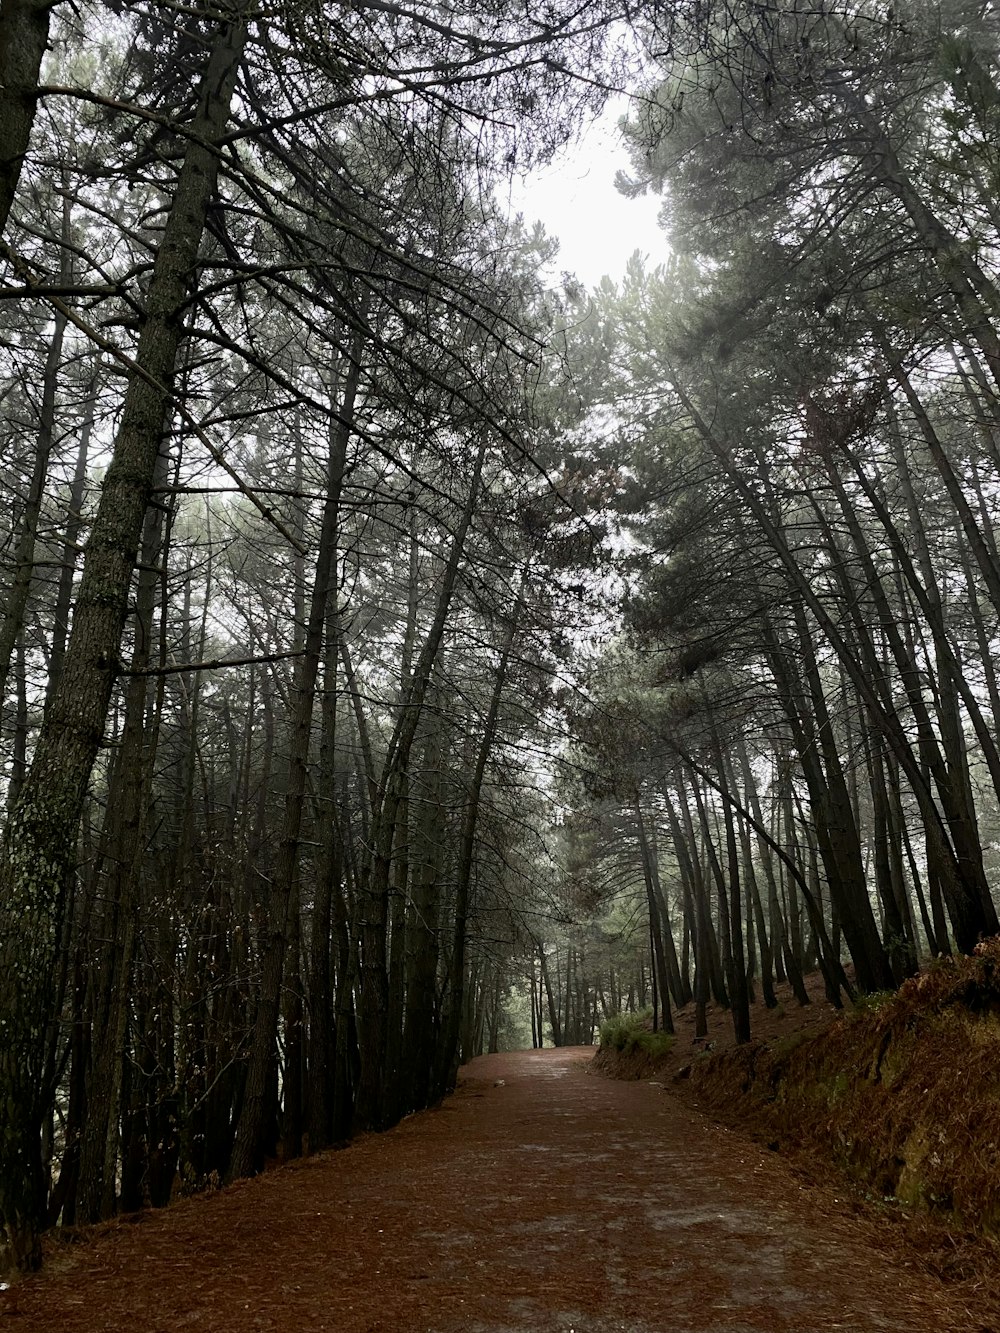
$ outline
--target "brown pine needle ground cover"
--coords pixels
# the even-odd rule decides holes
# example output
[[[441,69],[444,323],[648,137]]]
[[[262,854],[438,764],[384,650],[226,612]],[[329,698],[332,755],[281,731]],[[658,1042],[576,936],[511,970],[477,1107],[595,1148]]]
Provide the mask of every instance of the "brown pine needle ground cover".
[[[774,1152],[715,1122],[656,1081],[621,1082],[590,1075],[591,1049],[581,1048],[485,1057],[468,1067],[455,1097],[383,1134],[219,1192],[81,1233],[74,1245],[49,1245],[48,1268],[9,1293],[0,1325],[22,1333],[247,1332],[251,1330],[335,1330],[339,1333],[831,1333],[963,1333],[991,1327],[952,1290],[920,1271],[909,1254],[878,1249],[882,1228],[843,1191],[809,1181]]]

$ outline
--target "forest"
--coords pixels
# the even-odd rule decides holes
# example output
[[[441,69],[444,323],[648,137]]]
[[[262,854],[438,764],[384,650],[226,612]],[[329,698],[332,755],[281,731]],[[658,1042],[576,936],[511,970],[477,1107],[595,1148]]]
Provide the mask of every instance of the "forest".
[[[0,12],[0,792],[0,1266],[37,1267],[42,1232],[158,1205],[378,1129],[439,1100],[469,1056],[509,1046],[590,1043],[601,1020],[646,1006],[669,1033],[675,1006],[726,1006],[738,1041],[750,1039],[750,1004],[818,969],[832,1004],[896,988],[929,957],[968,952],[1000,930],[995,897],[1000,837],[1000,509],[1000,20],[989,0],[639,0],[355,1],[2,0]],[[619,93],[629,93],[617,189],[660,195],[665,258],[589,289],[559,268],[555,238],[502,203],[510,176],[546,162]]]

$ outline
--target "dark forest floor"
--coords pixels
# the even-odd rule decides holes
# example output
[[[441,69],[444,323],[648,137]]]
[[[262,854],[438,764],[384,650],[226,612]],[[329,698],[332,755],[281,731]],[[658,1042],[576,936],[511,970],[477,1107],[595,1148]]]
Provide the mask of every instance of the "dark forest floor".
[[[887,1226],[855,1200],[704,1114],[666,1080],[617,1081],[592,1076],[589,1047],[483,1057],[466,1068],[456,1096],[388,1132],[219,1192],[85,1232],[76,1244],[51,1245],[46,1269],[0,1299],[0,1325],[21,1333],[246,1332],[250,1330],[334,1330],[338,1333],[668,1333],[924,1333],[969,1333],[996,1328],[965,1287],[945,1285],[927,1273]]]

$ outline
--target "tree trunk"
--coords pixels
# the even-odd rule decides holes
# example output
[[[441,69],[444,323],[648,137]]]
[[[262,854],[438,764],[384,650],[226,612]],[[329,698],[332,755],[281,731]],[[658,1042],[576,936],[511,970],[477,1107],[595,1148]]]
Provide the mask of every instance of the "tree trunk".
[[[557,1006],[553,994],[550,975],[545,952],[544,944],[537,942],[538,955],[541,973],[541,980],[544,987],[544,993],[547,1003],[554,1047],[562,1046],[562,1037]]]
[[[659,1000],[662,1011],[662,1025],[664,1032],[673,1033],[674,1027],[670,1003],[670,983],[664,941],[664,932],[661,909],[656,887],[652,862],[652,854],[645,827],[638,791],[633,796],[633,810],[635,817],[647,902],[652,962],[655,987],[654,994]],[[657,1005],[654,998],[654,1031],[658,1022]]]
[[[114,449],[87,549],[63,676],[42,725],[29,775],[7,826],[0,861],[0,1020],[8,1037],[0,1048],[0,1102],[9,1108],[7,1131],[0,1143],[0,1210],[8,1259],[21,1270],[40,1262],[39,1231],[46,1217],[39,1139],[45,1097],[40,1082],[52,1003],[52,975],[61,929],[67,876],[72,872],[76,839],[88,780],[104,732],[128,605],[128,595],[170,395],[170,388],[208,208],[215,192],[219,160],[215,150],[226,129],[247,26],[239,21],[225,24],[213,41],[195,117],[188,128],[186,153],[151,278],[146,311]]]
[[[519,594],[505,635],[467,798],[467,806],[463,823],[456,875],[456,897],[452,955],[450,974],[450,1018],[445,1031],[441,1054],[442,1069],[447,1071],[444,1081],[446,1087],[452,1086],[457,1069],[455,1063],[460,1009],[465,982],[465,956],[477,829],[484,778],[496,735],[502,698],[507,679],[507,673],[523,606],[523,594]]]
[[[445,837],[445,813],[441,776],[446,765],[443,722],[432,691],[423,726],[421,771],[413,786],[414,805],[419,814],[415,819],[412,875],[413,893],[412,912],[407,931],[406,1000],[403,1047],[405,1100],[409,1109],[418,1109],[441,1090],[435,1084],[435,1059],[438,1046],[437,979],[439,944],[440,879]]]
[[[114,1212],[122,1072],[130,978],[140,900],[139,890],[141,861],[146,842],[146,819],[155,765],[157,738],[153,719],[147,721],[148,681],[142,674],[132,674],[128,684],[122,742],[111,776],[107,817],[111,825],[99,951],[94,967],[88,1008],[93,1028],[90,1066],[87,1079],[87,1115],[80,1147],[79,1217],[85,1223],[98,1221]],[[161,508],[150,508],[146,516],[136,602],[135,646],[130,669],[141,673],[150,663],[156,593],[159,579],[157,566],[163,558],[164,514]],[[161,450],[157,465],[160,476],[165,475],[166,457]]]
[[[406,771],[435,661],[438,656],[465,551],[465,545],[478,497],[487,444],[485,434],[475,457],[467,495],[442,577],[435,613],[419,655],[407,695],[401,705],[384,764],[380,798],[374,812],[369,840],[372,851],[362,887],[361,989],[359,1015],[361,1067],[356,1110],[359,1124],[370,1129],[385,1128],[384,1086],[387,1043],[389,884],[396,825],[403,792],[402,774]]]
[[[46,709],[49,706],[57,690],[62,671],[69,628],[79,538],[82,527],[82,509],[86,480],[90,441],[96,414],[98,371],[95,369],[89,385],[83,419],[81,423],[77,456],[69,495],[56,602],[46,690]]]
[[[334,437],[331,441],[322,520],[302,655],[296,661],[283,818],[276,865],[266,915],[267,924],[247,1078],[247,1090],[237,1128],[229,1174],[231,1179],[256,1173],[263,1165],[268,1114],[266,1073],[274,1060],[284,967],[297,884],[301,828],[306,795],[309,752],[315,699],[330,598],[335,595],[341,494],[360,372],[360,359],[357,347],[347,374]]]
[[[336,914],[338,954],[341,968],[347,967],[346,910],[343,899],[344,860],[343,833],[338,805],[337,730],[337,692],[340,632],[340,618],[335,595],[328,602],[321,712],[321,743],[317,786],[320,803],[319,821],[323,831],[316,860],[313,905],[309,947],[306,1119],[310,1153],[322,1150],[333,1141],[335,1066],[334,980],[332,961],[334,920]]]
[[[57,311],[44,370],[39,424],[32,472],[13,559],[13,579],[0,624],[0,701],[5,700],[8,675],[15,647],[23,628],[34,571],[34,556],[37,533],[55,428],[57,387],[67,320],[61,312]]]
[[[37,90],[40,67],[47,47],[51,13],[57,0],[4,0],[0,6],[0,235],[4,233],[28,146],[38,100]]]

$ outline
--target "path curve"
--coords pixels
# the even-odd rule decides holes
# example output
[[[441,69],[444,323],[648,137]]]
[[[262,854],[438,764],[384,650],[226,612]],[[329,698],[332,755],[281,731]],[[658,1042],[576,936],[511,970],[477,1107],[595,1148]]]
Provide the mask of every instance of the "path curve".
[[[971,1327],[938,1284],[875,1251],[847,1201],[798,1179],[780,1158],[715,1124],[656,1083],[618,1083],[589,1074],[590,1047],[483,1057],[466,1067],[458,1092],[432,1111],[409,1118],[389,1133],[364,1137],[344,1151],[324,1154],[237,1186],[90,1232],[83,1244],[58,1248],[45,1272],[19,1285],[0,1325],[22,1333],[180,1333],[278,1333],[758,1333],[958,1333]]]

